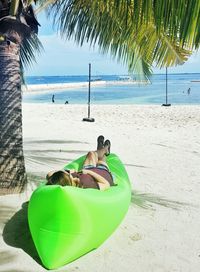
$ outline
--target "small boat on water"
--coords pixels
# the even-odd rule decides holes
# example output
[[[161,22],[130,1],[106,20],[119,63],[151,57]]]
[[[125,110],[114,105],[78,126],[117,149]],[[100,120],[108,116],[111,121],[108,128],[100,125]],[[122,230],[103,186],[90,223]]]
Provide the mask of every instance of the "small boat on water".
[[[94,81],[101,81],[103,79],[101,77],[95,76],[91,76],[91,82]]]
[[[133,81],[136,79],[132,79],[134,78],[128,75],[121,75],[123,76],[119,76],[118,79],[118,80],[123,81]]]

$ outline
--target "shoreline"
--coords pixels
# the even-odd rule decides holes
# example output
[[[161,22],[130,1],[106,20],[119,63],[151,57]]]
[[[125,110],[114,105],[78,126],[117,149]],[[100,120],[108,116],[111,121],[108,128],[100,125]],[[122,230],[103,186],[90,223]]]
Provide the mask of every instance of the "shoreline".
[[[88,88],[89,83],[87,82],[76,82],[72,83],[66,83],[46,84],[35,84],[23,85],[22,87],[22,91],[26,93],[32,92],[47,91],[55,90],[55,91],[59,90],[68,89],[72,89],[74,90],[80,88]],[[125,81],[121,80],[123,81],[91,81],[91,86],[95,87],[102,86],[111,86],[116,85],[114,86],[132,85],[143,84],[147,84],[149,83],[134,81]]]

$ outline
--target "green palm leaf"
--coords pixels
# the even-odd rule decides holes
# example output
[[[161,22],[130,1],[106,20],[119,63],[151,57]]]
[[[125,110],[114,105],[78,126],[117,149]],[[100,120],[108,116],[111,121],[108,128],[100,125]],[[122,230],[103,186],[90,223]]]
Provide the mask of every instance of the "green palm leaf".
[[[43,47],[38,37],[35,33],[33,33],[28,37],[23,39],[22,43],[20,47],[20,60],[21,72],[21,76],[23,84],[25,84],[23,73],[25,69],[26,68],[32,66],[32,64],[36,62],[36,55],[38,55],[43,51]]]
[[[184,63],[190,54],[192,49],[198,48],[200,36],[200,1],[196,0],[167,0],[163,1],[153,0],[95,0],[40,0],[38,10],[47,9],[49,15],[54,15],[54,22],[62,36],[67,39],[73,38],[77,43],[81,45],[86,41],[93,45],[98,45],[100,52],[105,54],[109,53],[120,62],[128,66],[129,72],[141,73],[142,66],[144,69],[144,76],[147,77],[151,74],[151,66],[155,65],[159,67],[176,65]]]
[[[43,49],[43,47],[38,37],[35,33],[32,33],[29,38],[24,38],[20,49],[20,60],[23,66],[26,67],[33,65],[31,64],[35,62],[36,62],[36,54],[40,54]]]
[[[73,38],[78,44],[82,45],[85,40],[92,45],[97,44],[101,52],[105,54],[110,53],[114,57],[128,66],[129,71],[138,74],[143,73],[143,77],[149,77],[153,63],[159,67],[176,65],[184,63],[187,59],[191,52],[187,49],[183,48],[178,38],[175,39],[167,33],[161,31],[158,32],[159,27],[154,24],[154,15],[152,7],[152,2],[146,1],[143,6],[136,1],[77,1],[71,1],[61,0],[55,2],[49,7],[48,12],[54,15],[54,21],[60,31],[62,36],[68,39]]]

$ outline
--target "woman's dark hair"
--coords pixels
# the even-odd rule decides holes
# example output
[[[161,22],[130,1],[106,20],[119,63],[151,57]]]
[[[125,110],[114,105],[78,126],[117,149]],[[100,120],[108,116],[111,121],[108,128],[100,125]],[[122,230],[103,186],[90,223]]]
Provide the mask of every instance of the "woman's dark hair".
[[[62,171],[57,171],[53,174],[47,179],[49,181],[45,184],[50,185],[60,185],[64,186],[68,185],[71,186],[72,184],[70,180],[70,178],[67,174]]]

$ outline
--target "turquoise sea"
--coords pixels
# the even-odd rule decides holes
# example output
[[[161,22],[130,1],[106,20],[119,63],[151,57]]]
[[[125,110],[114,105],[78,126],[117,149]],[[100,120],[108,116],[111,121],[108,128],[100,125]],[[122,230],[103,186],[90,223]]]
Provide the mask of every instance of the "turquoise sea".
[[[166,78],[165,74],[156,74],[151,77],[149,85],[135,84],[126,84],[125,81],[127,78],[126,76],[112,75],[101,75],[92,77],[92,80],[111,82],[106,86],[97,86],[91,88],[91,104],[161,104],[166,102]],[[189,74],[168,74],[168,94],[167,98],[169,103],[174,104],[200,104],[200,73],[193,73]],[[23,102],[25,103],[29,102],[34,103],[52,103],[51,99],[53,94],[55,95],[55,103],[64,104],[66,100],[71,104],[86,104],[88,101],[88,87],[77,88],[73,88],[65,90],[46,91],[42,91],[38,93],[23,93]],[[88,76],[42,76],[38,77],[26,77],[26,84],[48,84],[67,83],[88,82]],[[122,85],[120,83],[124,81]],[[189,87],[190,91],[188,92]]]

